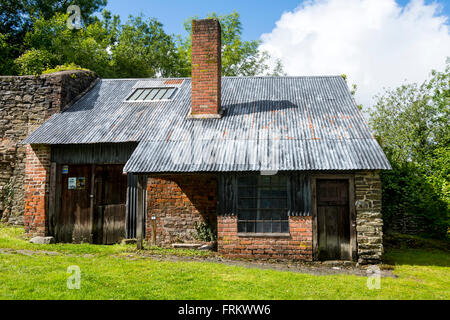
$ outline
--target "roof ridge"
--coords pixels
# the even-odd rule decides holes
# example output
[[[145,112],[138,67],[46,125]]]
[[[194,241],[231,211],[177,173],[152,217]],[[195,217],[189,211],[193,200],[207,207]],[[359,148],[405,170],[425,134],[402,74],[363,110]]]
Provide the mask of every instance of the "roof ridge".
[[[222,76],[222,78],[227,79],[250,79],[248,78],[255,79],[261,78],[268,79],[284,79],[288,78],[292,79],[301,78],[336,78],[343,77],[340,75],[311,75],[307,76]],[[100,78],[101,80],[106,81],[148,81],[153,80],[160,81],[180,79],[187,80],[191,80],[191,77],[172,77],[170,78]]]

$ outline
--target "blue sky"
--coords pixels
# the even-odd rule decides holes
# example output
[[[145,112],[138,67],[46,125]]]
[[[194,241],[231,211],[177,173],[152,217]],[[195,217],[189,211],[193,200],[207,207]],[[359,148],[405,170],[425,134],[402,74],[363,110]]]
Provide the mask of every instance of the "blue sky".
[[[188,0],[108,0],[108,4],[107,9],[115,14],[119,14],[122,20],[125,20],[130,14],[135,15],[142,13],[148,17],[155,17],[164,24],[166,32],[185,35],[183,25],[184,20],[192,16],[197,15],[203,17],[211,12],[215,12],[219,14],[226,14],[235,10],[239,12],[243,26],[243,38],[246,40],[255,40],[260,38],[261,34],[271,32],[277,22],[285,11],[292,11],[303,1],[297,0]],[[436,1],[441,4],[446,15],[450,15],[450,1],[444,0]],[[399,0],[398,3],[404,6],[410,0]],[[425,1],[425,3],[430,3],[433,1]]]
[[[235,10],[241,15],[244,40],[262,40],[261,49],[267,51],[271,57],[270,66],[279,58],[287,75],[332,75],[347,74],[349,84],[357,84],[357,101],[366,106],[373,104],[374,95],[381,93],[384,88],[394,88],[406,82],[420,83],[427,79],[432,69],[444,70],[446,58],[450,55],[450,0],[311,0],[301,7],[302,0],[122,0],[108,0],[107,10],[120,15],[123,22],[131,14],[157,18],[163,24],[167,33],[186,35],[182,22],[193,16],[205,17],[209,12],[215,12],[220,15],[227,14]]]
[[[131,14],[136,15],[142,12],[146,16],[151,17],[155,17],[164,24],[166,32],[177,34],[185,34],[183,23],[187,18],[197,15],[202,18],[211,12],[215,12],[219,14],[225,14],[230,13],[235,10],[240,14],[244,29],[243,36],[245,40],[251,40],[258,39],[262,33],[270,32],[275,27],[275,23],[281,16],[284,11],[293,10],[298,6],[300,0],[275,0],[271,1],[251,0],[165,0],[130,0],[126,1],[120,0],[108,0],[108,4],[107,9],[114,13],[119,14],[123,21]]]

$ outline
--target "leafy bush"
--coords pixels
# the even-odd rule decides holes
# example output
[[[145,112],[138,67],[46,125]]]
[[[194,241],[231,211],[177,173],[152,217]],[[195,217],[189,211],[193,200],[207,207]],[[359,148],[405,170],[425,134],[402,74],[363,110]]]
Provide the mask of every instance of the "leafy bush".
[[[73,63],[69,64],[66,64],[57,66],[54,68],[50,68],[43,71],[42,74],[49,74],[62,71],[79,70],[84,70],[88,71],[88,69],[83,68]]]
[[[199,223],[197,221],[194,226],[196,233],[194,236],[197,240],[202,241],[208,242],[215,241],[217,238],[216,232],[215,228],[204,222]]]
[[[431,78],[420,85],[414,84],[407,84],[395,89],[386,91],[378,100],[371,114],[370,123],[381,146],[393,166],[393,171],[382,173],[383,191],[383,217],[387,228],[399,217],[408,216],[409,221],[419,222],[418,231],[423,232],[428,236],[439,238],[445,238],[449,226],[450,198],[450,89],[450,59],[447,59],[447,64],[444,72],[432,71]]]
[[[445,238],[448,226],[448,204],[444,201],[439,193],[435,189],[423,171],[411,164],[404,164],[401,166],[393,162],[393,170],[381,173],[383,197],[383,210],[382,208],[385,229],[389,230],[397,221],[405,216],[410,223],[415,222],[417,226],[414,233],[419,234],[423,236],[437,238]]]
[[[55,64],[56,58],[53,54],[45,50],[37,49],[32,49],[27,51],[21,56],[15,60],[18,69],[19,75],[40,75],[42,72]]]

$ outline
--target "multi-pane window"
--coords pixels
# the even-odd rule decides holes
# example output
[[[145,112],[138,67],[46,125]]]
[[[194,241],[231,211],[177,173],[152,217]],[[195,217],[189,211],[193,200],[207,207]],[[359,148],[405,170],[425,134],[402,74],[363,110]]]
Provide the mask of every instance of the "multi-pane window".
[[[281,175],[271,176],[266,176],[250,175],[248,176],[241,176],[237,178],[238,198],[237,206],[238,220],[238,232],[243,233],[289,233],[287,177]]]
[[[171,99],[174,94],[176,90],[176,88],[164,87],[166,88],[140,88],[135,90],[127,99],[127,101],[137,101],[141,102],[146,101],[152,101],[167,100]]]

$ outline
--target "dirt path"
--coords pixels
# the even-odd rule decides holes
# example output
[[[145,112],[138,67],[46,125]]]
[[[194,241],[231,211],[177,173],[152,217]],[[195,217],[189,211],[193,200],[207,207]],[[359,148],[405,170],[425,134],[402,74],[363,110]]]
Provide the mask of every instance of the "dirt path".
[[[281,271],[293,272],[316,275],[338,275],[342,274],[346,275],[367,276],[373,273],[367,271],[371,266],[357,266],[356,263],[338,261],[316,262],[293,262],[279,261],[275,262],[227,259],[217,255],[206,257],[195,257],[185,256],[149,254],[144,252],[137,254],[135,253],[127,256],[128,259],[132,258],[145,257],[154,259],[160,261],[167,261],[176,262],[180,261],[187,262],[208,262],[225,264],[225,265],[242,267]],[[393,274],[391,270],[380,270],[381,277],[391,277],[396,278],[397,276]]]
[[[117,258],[123,258],[129,260],[136,260],[144,258],[148,258],[159,261],[181,262],[203,262],[220,263],[225,265],[269,270],[292,272],[316,275],[346,275],[367,276],[371,274],[368,271],[369,266],[358,266],[354,263],[350,262],[331,261],[325,262],[275,262],[259,261],[241,260],[227,259],[218,255],[208,256],[186,256],[168,255],[154,254],[144,251],[138,252],[131,252],[120,254],[110,255]],[[6,248],[0,248],[0,254],[17,254],[29,256],[40,256],[44,255],[49,256],[75,256],[85,258],[96,256],[92,254],[81,254],[77,255],[51,251],[39,250],[18,250]],[[397,277],[389,270],[380,270],[381,277]]]

